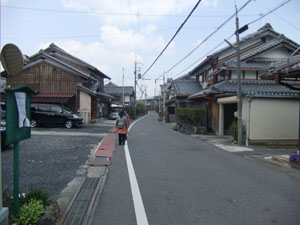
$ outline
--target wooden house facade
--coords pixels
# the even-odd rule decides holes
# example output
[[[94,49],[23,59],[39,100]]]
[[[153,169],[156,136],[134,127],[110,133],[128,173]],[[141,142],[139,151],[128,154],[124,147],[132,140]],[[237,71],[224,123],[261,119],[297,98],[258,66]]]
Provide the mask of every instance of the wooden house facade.
[[[74,111],[84,113],[85,122],[95,121],[102,116],[106,116],[108,113],[108,107],[111,101],[114,97],[108,94],[104,93],[104,79],[111,79],[93,66],[69,54],[54,44],[51,44],[47,49],[41,50],[36,54],[28,58],[28,61],[25,65],[23,71],[16,75],[7,77],[7,85],[13,86],[18,85],[25,85],[31,88],[39,94],[32,97],[32,102],[55,103],[60,105],[64,105],[70,108]]]

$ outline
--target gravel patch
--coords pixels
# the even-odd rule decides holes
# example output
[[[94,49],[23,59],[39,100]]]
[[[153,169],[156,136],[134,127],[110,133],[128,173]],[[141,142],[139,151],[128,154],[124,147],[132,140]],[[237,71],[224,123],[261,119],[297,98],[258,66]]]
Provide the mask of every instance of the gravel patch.
[[[85,136],[35,135],[28,139],[20,142],[20,192],[25,192],[31,189],[35,189],[39,188],[50,194],[55,198],[57,198],[62,190],[66,187],[68,183],[78,176],[77,172],[81,167],[84,171],[86,161],[89,159],[91,152],[98,144],[102,139],[102,137],[90,136]],[[3,190],[7,190],[11,195],[13,192],[13,149],[11,148],[2,151],[2,174]]]

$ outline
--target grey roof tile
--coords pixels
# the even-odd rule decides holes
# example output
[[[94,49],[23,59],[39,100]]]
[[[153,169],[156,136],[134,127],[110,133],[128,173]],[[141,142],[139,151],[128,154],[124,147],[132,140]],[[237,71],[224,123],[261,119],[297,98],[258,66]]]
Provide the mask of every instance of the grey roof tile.
[[[277,82],[273,80],[241,80],[241,88],[243,93],[246,94],[288,94],[297,94],[298,92],[299,91],[289,89],[289,88],[283,85],[279,85],[275,83]],[[227,80],[212,86],[213,91],[214,90],[215,90],[227,93],[236,93],[237,91],[237,80]]]
[[[172,83],[172,84],[174,87],[175,92],[178,97],[178,95],[182,95],[186,96],[194,94],[200,91],[202,87],[201,87],[200,83],[194,80],[174,80]]]
[[[107,93],[111,95],[121,95],[123,92],[123,87],[121,86],[114,87],[112,86],[104,86],[105,93]],[[130,95],[134,93],[134,88],[131,86],[124,86],[124,94],[126,94]]]
[[[299,91],[295,90],[292,90],[287,87],[283,85],[279,85],[273,80],[241,80],[241,89],[243,94],[254,96],[284,96],[289,97],[287,96],[295,97],[299,95]],[[219,94],[223,93],[230,94],[237,94],[237,80],[225,80],[206,89],[194,94],[194,95],[190,96],[191,98],[206,95]],[[289,84],[298,85],[299,87],[300,83],[298,82],[289,82]]]

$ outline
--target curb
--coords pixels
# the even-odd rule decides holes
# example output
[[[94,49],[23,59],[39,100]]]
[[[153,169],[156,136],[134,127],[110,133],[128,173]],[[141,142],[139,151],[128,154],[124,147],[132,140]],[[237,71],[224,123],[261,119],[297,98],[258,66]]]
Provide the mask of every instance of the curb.
[[[290,160],[289,162],[288,155],[279,155],[277,156],[272,156],[271,160],[272,158],[272,160],[280,162],[289,164]]]
[[[110,166],[110,159],[112,158],[115,147],[115,135],[106,134],[102,140],[98,145],[95,150],[92,154],[92,159],[89,159],[86,163],[87,174],[83,178],[78,188],[70,200],[61,218],[59,219],[58,224],[61,225],[65,224],[69,220],[69,216],[76,218],[70,214],[77,199],[83,196],[79,196],[86,181],[90,179],[99,179],[93,191],[89,190],[93,192],[91,198],[89,198],[89,202],[85,211],[80,220],[80,224],[87,224],[90,216],[93,212],[93,207],[98,196],[102,190],[105,182],[107,173],[109,169],[105,166]]]

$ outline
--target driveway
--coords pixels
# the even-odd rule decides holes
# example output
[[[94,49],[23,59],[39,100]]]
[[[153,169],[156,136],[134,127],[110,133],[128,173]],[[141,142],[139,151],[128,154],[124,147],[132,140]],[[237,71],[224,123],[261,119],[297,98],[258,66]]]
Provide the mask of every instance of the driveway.
[[[39,188],[57,198],[60,193],[74,177],[86,172],[86,162],[99,143],[103,139],[104,135],[112,129],[112,123],[91,124],[80,127],[69,129],[61,127],[40,127],[32,129],[32,138],[20,142],[20,192],[25,192],[30,189],[35,189]],[[13,147],[2,150],[2,176],[3,190],[7,190],[11,195],[13,191]]]

